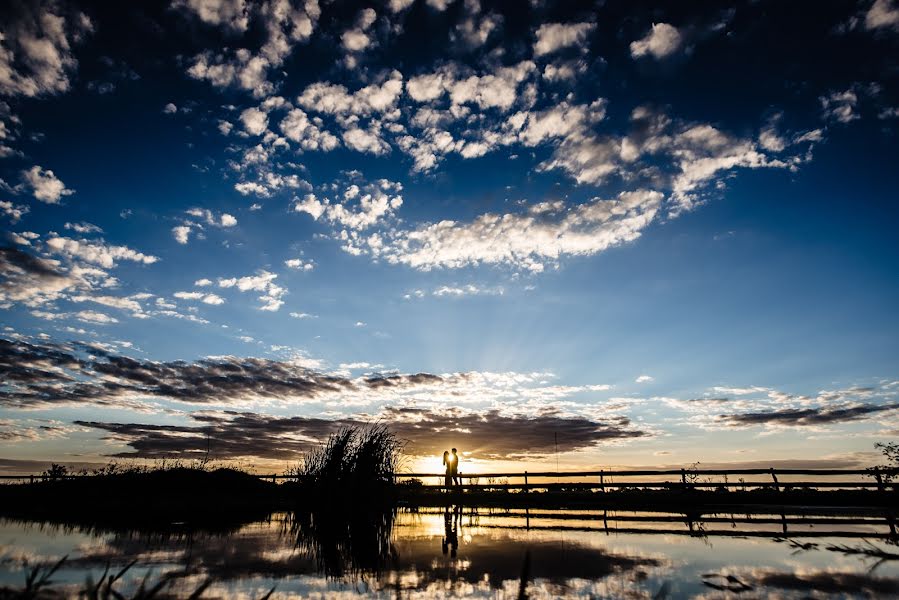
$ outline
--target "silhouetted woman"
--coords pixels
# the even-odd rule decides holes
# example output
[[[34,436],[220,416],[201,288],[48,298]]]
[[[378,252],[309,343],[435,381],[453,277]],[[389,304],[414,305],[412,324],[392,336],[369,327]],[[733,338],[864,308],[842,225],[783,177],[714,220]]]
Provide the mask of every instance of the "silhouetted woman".
[[[448,451],[445,450],[443,454],[443,463],[446,468],[445,477],[445,486],[448,490],[451,485],[452,469],[450,456]]]

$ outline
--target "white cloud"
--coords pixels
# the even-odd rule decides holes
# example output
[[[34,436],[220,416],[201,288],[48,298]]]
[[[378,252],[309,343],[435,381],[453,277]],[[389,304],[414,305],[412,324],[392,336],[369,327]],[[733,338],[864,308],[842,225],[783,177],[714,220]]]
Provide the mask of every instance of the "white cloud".
[[[195,207],[187,210],[186,214],[202,221],[198,222],[187,220],[181,225],[172,228],[173,237],[180,244],[187,244],[194,229],[203,230],[203,224],[221,228],[230,228],[237,225],[237,219],[233,215],[226,213],[221,213],[217,215],[212,210]]]
[[[870,30],[882,28],[889,28],[899,30],[899,8],[894,0],[875,0],[865,15],[865,27]]]
[[[177,8],[187,9],[192,12],[203,22],[211,25],[222,26],[237,31],[245,31],[248,26],[248,10],[244,0],[175,0],[172,5]]]
[[[225,301],[223,298],[215,294],[210,293],[178,291],[172,295],[176,298],[186,300],[198,300],[206,304],[215,305],[222,305]]]
[[[307,313],[294,312],[290,312],[289,315],[290,317],[298,319],[305,319],[316,318],[315,315],[314,315]]]
[[[293,51],[295,44],[309,40],[320,15],[320,10],[317,0],[307,0],[300,9],[289,0],[270,0],[252,5],[252,10],[248,10],[248,23],[256,22],[263,33],[264,44],[255,52],[243,47],[218,53],[208,51],[195,56],[187,71],[188,75],[194,78],[208,81],[216,87],[234,86],[250,92],[256,97],[264,97],[271,94],[276,87],[267,79],[269,71],[280,67]],[[226,18],[222,12],[208,12],[206,22],[216,21],[223,26],[231,29],[242,28],[242,18]],[[232,10],[226,14],[235,15],[236,11]],[[247,27],[247,32],[255,28]]]
[[[263,197],[267,197],[271,196],[271,193],[267,187],[257,182],[238,182],[234,187],[236,191],[243,195],[248,195],[252,194]]]
[[[211,280],[207,278],[204,278],[197,280],[194,282],[194,286],[201,287],[205,287],[209,286],[213,284],[212,280]]]
[[[30,169],[22,172],[23,181],[31,188],[33,196],[38,200],[51,204],[57,204],[62,197],[73,194],[74,190],[68,189],[61,180],[57,178],[52,170],[46,170],[39,166],[35,165]]]
[[[388,0],[388,7],[391,12],[395,14],[401,12],[406,9],[413,4],[415,0]]]
[[[498,68],[494,72],[481,75],[463,75],[457,65],[448,65],[431,74],[426,74],[410,80],[410,87],[414,79],[418,84],[417,95],[410,90],[410,94],[416,101],[433,101],[448,92],[452,104],[458,106],[472,104],[482,109],[494,108],[507,112],[520,98],[519,87],[536,69],[536,65],[531,61],[526,60],[512,66]]]
[[[309,119],[307,113],[297,108],[290,111],[280,123],[280,129],[287,139],[298,143],[303,150],[329,152],[340,145],[339,139],[331,133],[321,128],[319,118],[319,125]]]
[[[299,258],[295,258],[293,259],[289,259],[284,262],[286,266],[292,269],[304,271],[310,271],[314,269],[314,263],[311,261],[306,262]]]
[[[458,297],[478,295],[503,295],[506,291],[501,287],[485,287],[468,284],[463,286],[440,286],[432,291],[432,295],[438,297]]]
[[[426,0],[427,5],[435,10],[439,12],[445,11],[448,7],[454,0]]]
[[[172,233],[175,240],[180,244],[188,244],[189,238],[191,231],[191,226],[182,225],[180,226],[176,226],[172,228]]]
[[[74,231],[79,234],[98,233],[103,233],[103,229],[98,226],[87,222],[73,223],[67,222],[63,225],[65,229]]]
[[[537,29],[536,34],[537,39],[534,45],[534,56],[542,56],[572,46],[584,44],[588,36],[595,29],[595,23],[549,23],[543,24]]]
[[[9,232],[10,239],[15,243],[26,246],[31,246],[31,242],[34,240],[39,239],[39,234],[33,232],[26,231],[18,233],[14,232]]]
[[[105,306],[139,313],[143,311],[141,304],[135,298],[118,297],[103,295],[95,295],[91,296],[83,295],[77,295],[70,298],[74,302],[91,302]]]
[[[217,280],[220,288],[230,288],[235,287],[242,292],[251,291],[263,292],[259,299],[263,304],[259,309],[266,311],[277,311],[284,303],[282,298],[287,292],[286,288],[277,285],[273,282],[277,278],[277,274],[262,270],[255,275],[236,278],[225,278]]]
[[[85,322],[97,324],[111,324],[118,323],[118,320],[103,313],[98,312],[96,311],[86,310],[74,313],[74,317],[79,320]]]
[[[29,253],[14,247],[0,248],[0,305],[21,302],[30,307],[38,306],[61,299],[65,293],[76,291],[80,293],[109,287],[117,281],[102,269],[75,261],[65,266],[62,261],[52,259]],[[23,232],[15,237],[15,241],[29,247],[39,236],[30,232]]]
[[[254,107],[250,107],[242,111],[240,117],[242,123],[245,131],[252,135],[261,135],[266,132],[268,125],[268,114]]]
[[[550,82],[567,81],[574,81],[587,65],[585,63],[575,62],[566,62],[557,64],[550,63],[545,66],[542,73],[543,78]]]
[[[773,152],[781,152],[786,148],[787,142],[779,133],[775,124],[774,123],[770,123],[761,130],[759,137],[759,145],[766,150]]]
[[[372,40],[367,32],[376,19],[377,15],[375,11],[369,7],[360,11],[354,28],[346,31],[341,37],[341,41],[344,49],[350,52],[358,52],[367,48],[372,44]]]
[[[70,84],[69,78],[78,65],[71,48],[93,29],[91,21],[84,13],[65,10],[65,3],[48,1],[40,3],[7,4],[5,17],[0,24],[0,95],[33,97],[45,94],[55,94],[68,91]]]
[[[396,264],[404,264],[420,270],[430,270],[436,267],[457,268],[480,264],[502,264],[535,272],[543,271],[547,263],[555,263],[564,256],[596,254],[613,246],[635,240],[653,220],[660,206],[663,195],[657,191],[640,190],[621,194],[613,200],[594,199],[581,205],[563,205],[548,212],[498,215],[485,214],[466,224],[448,220],[407,231],[399,231],[379,247],[364,240],[357,248]]]
[[[752,141],[736,139],[709,125],[696,125],[679,132],[670,142],[672,146],[671,150],[676,159],[680,172],[674,179],[672,185],[673,196],[683,210],[687,210],[693,207],[696,201],[695,190],[712,178],[720,171],[736,168],[784,167],[790,165],[776,160],[770,160],[756,148]]]
[[[29,207],[24,205],[16,205],[9,201],[0,201],[0,213],[9,218],[12,223],[17,223],[26,214],[30,211]]]
[[[493,32],[499,29],[502,23],[502,18],[494,14],[481,14],[481,4],[479,0],[465,0],[465,11],[466,17],[455,28],[456,35],[470,48],[476,48],[485,44]]]
[[[832,119],[842,123],[848,123],[859,118],[858,114],[855,110],[858,103],[858,95],[852,87],[842,92],[833,92],[827,95],[819,98],[822,106],[825,118]]]
[[[326,222],[356,231],[367,229],[389,218],[402,206],[403,199],[399,192],[403,189],[401,184],[382,179],[365,185],[361,188],[354,184],[347,187],[340,201],[333,203],[327,198],[320,200],[313,194],[309,194],[302,200],[297,200],[292,207],[295,212],[307,213],[317,220],[323,217]]]
[[[654,377],[645,374],[638,376],[635,380],[636,383],[646,383],[654,381]]]
[[[77,240],[59,236],[48,238],[46,245],[50,251],[81,259],[87,262],[99,265],[105,268],[111,268],[116,265],[116,261],[125,260],[147,264],[152,264],[158,261],[158,257],[141,253],[125,246],[106,245],[102,240],[92,242],[85,240]]]
[[[310,214],[316,221],[324,213],[326,209],[324,204],[316,198],[315,194],[309,193],[302,200],[298,200],[293,204],[293,211]]]
[[[807,158],[803,155],[779,158],[769,158],[752,139],[736,138],[710,125],[675,122],[665,115],[644,107],[637,107],[632,113],[632,132],[622,137],[596,135],[586,125],[591,119],[580,114],[581,107],[568,107],[563,104],[535,118],[532,113],[521,119],[509,118],[509,126],[516,125],[517,136],[529,146],[557,136],[561,138],[551,157],[539,166],[544,170],[559,168],[567,172],[580,183],[600,183],[616,174],[626,178],[641,170],[641,158],[649,157],[668,165],[666,175],[657,172],[654,177],[655,185],[661,184],[671,189],[674,202],[673,214],[693,208],[701,201],[700,188],[722,171],[737,168],[794,168]]]
[[[387,153],[391,150],[389,144],[380,137],[377,132],[361,129],[357,127],[345,131],[342,135],[343,141],[347,147],[360,152],[378,155]]]
[[[166,114],[173,114],[177,113],[178,109],[176,105],[173,103],[167,103],[163,109],[163,113]]]
[[[631,55],[635,58],[651,55],[657,59],[662,59],[672,54],[681,47],[683,40],[682,36],[676,27],[666,23],[659,23],[651,25],[652,27],[645,37],[635,41],[630,44]]]
[[[237,219],[233,216],[227,213],[222,213],[216,216],[214,212],[208,209],[196,208],[187,209],[186,214],[196,218],[201,219],[208,225],[218,227],[229,228],[237,225]]]
[[[710,389],[711,391],[717,394],[721,394],[738,396],[751,395],[751,394],[764,393],[771,391],[769,388],[756,386],[746,387],[738,387],[716,386]]]
[[[344,86],[325,82],[319,82],[309,85],[297,99],[297,103],[306,110],[345,117],[352,116],[357,118],[394,110],[403,89],[403,75],[397,71],[393,71],[383,82],[370,84],[352,93]]]

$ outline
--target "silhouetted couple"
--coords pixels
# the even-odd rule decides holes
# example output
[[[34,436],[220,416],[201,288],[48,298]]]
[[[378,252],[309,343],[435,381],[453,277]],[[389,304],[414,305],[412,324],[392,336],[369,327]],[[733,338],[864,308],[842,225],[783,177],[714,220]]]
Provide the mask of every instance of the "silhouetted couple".
[[[451,453],[447,451],[444,451],[443,456],[443,463],[446,468],[445,483],[445,487],[458,486],[460,485],[460,479],[458,475],[458,462],[459,460],[456,448],[452,448]]]

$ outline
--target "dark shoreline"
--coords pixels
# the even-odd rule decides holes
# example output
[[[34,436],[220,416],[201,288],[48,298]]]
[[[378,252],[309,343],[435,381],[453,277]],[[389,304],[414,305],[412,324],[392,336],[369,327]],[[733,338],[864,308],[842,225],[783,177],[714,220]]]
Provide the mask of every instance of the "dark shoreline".
[[[365,495],[365,504],[359,502],[360,495],[349,491],[314,489],[297,482],[273,483],[239,471],[224,469],[209,471],[190,469],[92,476],[0,486],[0,517],[19,519],[142,525],[188,522],[196,526],[227,529],[229,525],[266,517],[277,511],[332,511],[375,512],[394,508],[439,507],[459,505],[489,508],[604,509],[696,513],[722,510],[737,511],[753,507],[812,507],[848,512],[866,512],[899,507],[899,491],[844,490],[774,489],[762,488],[739,491],[685,489],[625,489],[606,491],[552,489],[523,492],[475,490],[447,491],[439,488],[408,485],[386,485]]]

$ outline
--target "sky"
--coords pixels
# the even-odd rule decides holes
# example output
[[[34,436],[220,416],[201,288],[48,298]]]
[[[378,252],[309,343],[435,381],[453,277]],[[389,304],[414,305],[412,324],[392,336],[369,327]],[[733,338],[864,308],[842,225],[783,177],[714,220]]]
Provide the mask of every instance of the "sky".
[[[407,468],[439,471],[442,450],[458,446],[465,470],[707,465],[855,467],[877,460],[874,444],[899,435],[899,276],[897,135],[899,131],[899,4],[895,0],[698,2],[399,0],[377,2],[198,0],[104,3],[12,0],[0,7],[0,373],[0,471],[35,472],[51,461],[72,465],[202,458],[263,470],[283,470],[341,426],[381,422],[406,441]]]

